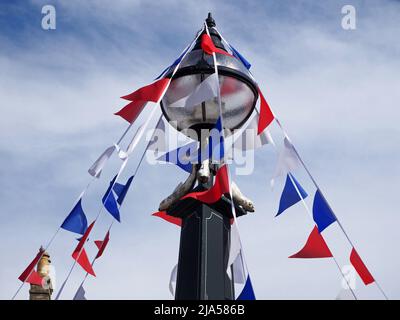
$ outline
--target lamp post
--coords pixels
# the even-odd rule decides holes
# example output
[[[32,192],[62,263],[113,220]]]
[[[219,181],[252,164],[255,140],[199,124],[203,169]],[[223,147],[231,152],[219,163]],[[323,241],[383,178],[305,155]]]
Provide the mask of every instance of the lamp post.
[[[173,201],[166,209],[167,214],[183,219],[182,220],[175,300],[188,299],[205,300],[212,299],[234,299],[234,281],[232,271],[230,278],[227,273],[230,243],[230,234],[232,214],[232,200],[235,207],[236,215],[241,216],[247,213],[245,209],[230,198],[224,196],[214,204],[205,204],[194,199],[189,198]],[[166,119],[178,130],[185,134],[189,135],[189,129],[194,130],[199,133],[203,130],[209,130],[216,122],[220,115],[220,111],[217,99],[210,100],[190,108],[178,108],[170,107],[174,102],[191,93],[206,77],[215,72],[213,57],[204,53],[201,47],[200,36],[193,48],[182,61],[179,68],[173,78],[170,85],[161,102],[161,108]],[[225,89],[220,91],[221,99],[221,107],[224,129],[232,130],[240,128],[252,114],[258,97],[257,87],[245,66],[239,60],[232,56],[217,53],[218,71],[220,87]],[[195,178],[189,181],[189,191],[202,191],[211,188],[218,164],[206,162],[211,175],[206,179],[198,174],[204,163],[195,166],[192,176],[197,178],[197,187]],[[219,34],[215,28],[216,24],[210,13],[206,21],[212,41],[217,48],[227,51],[222,42]],[[166,73],[166,77],[170,77],[172,73],[172,68]],[[201,145],[205,142],[200,140]]]

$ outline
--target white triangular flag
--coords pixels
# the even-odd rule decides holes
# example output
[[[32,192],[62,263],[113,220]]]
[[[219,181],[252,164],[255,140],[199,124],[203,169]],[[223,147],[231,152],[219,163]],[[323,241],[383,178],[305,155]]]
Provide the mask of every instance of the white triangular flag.
[[[353,294],[350,289],[346,289],[342,288],[335,299],[336,300],[356,300]]]
[[[83,285],[81,285],[78,289],[73,299],[74,300],[87,300],[87,298],[85,296],[86,293],[83,287]]]
[[[173,268],[171,272],[169,286],[169,290],[172,296],[176,295],[175,294],[175,289],[174,282],[176,285],[177,277],[177,263]]]
[[[205,101],[211,100],[213,98],[218,96],[218,86],[219,88],[218,79],[216,73],[214,73],[209,76],[196,87],[192,93],[187,96],[182,98],[172,104],[168,107],[177,108],[187,108],[195,106]]]
[[[108,159],[109,159],[116,148],[115,145],[113,145],[105,150],[100,156],[93,164],[89,169],[88,171],[90,175],[92,175],[94,177],[99,178],[104,167]]]
[[[124,151],[121,149],[119,150],[118,155],[121,160],[126,160],[133,151],[136,146],[138,143],[142,135],[142,132],[144,128],[142,124],[141,126],[139,126],[136,132],[128,146],[126,151]]]
[[[284,144],[283,148],[279,154],[276,167],[273,176],[271,180],[271,186],[275,185],[274,184],[274,179],[280,176],[285,175],[299,167],[301,163],[293,146],[285,136],[284,140]]]
[[[165,124],[162,118],[160,118],[159,122],[158,122],[154,132],[148,145],[147,150],[152,151],[154,151],[155,157],[158,157],[158,155],[167,151],[167,144],[166,133]]]
[[[239,284],[244,284],[246,280],[246,274],[244,266],[243,257],[241,251],[240,252],[232,265],[234,283]]]
[[[258,128],[259,116],[255,115],[240,135],[235,139],[234,146],[237,149],[244,151],[257,149],[267,144],[271,144],[274,145],[274,142],[270,133],[268,129],[264,130],[259,136],[258,133]]]

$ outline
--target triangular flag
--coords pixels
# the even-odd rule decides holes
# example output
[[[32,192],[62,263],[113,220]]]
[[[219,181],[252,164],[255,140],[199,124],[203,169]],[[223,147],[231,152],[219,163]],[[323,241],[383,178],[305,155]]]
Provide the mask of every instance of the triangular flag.
[[[254,150],[259,148],[267,144],[274,144],[272,137],[268,129],[264,130],[259,136],[257,133],[257,129],[259,120],[259,116],[255,115],[251,120],[243,131],[234,141],[234,145],[235,149],[238,149],[243,151]]]
[[[211,38],[207,34],[203,34],[201,37],[201,47],[203,51],[207,54],[212,55],[213,53],[217,53],[229,56],[233,56],[227,52],[226,51],[216,47],[215,46]]]
[[[274,120],[274,116],[268,104],[259,88],[258,87],[258,91],[260,98],[260,113],[258,127],[258,134],[261,134],[268,125]]]
[[[152,216],[160,217],[161,218],[168,222],[169,222],[178,226],[182,226],[182,219],[177,217],[174,217],[169,215],[164,211],[160,211],[152,214]]]
[[[84,246],[85,242],[86,242],[89,235],[96,221],[96,220],[92,222],[87,229],[84,234],[80,239],[78,244],[74,251],[75,253],[75,251],[79,252]]]
[[[127,159],[133,151],[139,142],[141,137],[142,137],[143,133],[142,133],[144,129],[143,125],[140,125],[136,131],[129,144],[126,150],[127,151],[125,151],[121,149],[118,150],[118,157],[123,161]]]
[[[294,148],[290,142],[285,136],[284,140],[283,147],[279,154],[277,162],[273,176],[271,181],[271,185],[275,184],[274,183],[274,179],[282,175],[286,175],[287,173],[292,172],[300,166],[300,161]]]
[[[74,300],[87,300],[86,296],[85,295],[86,293],[83,287],[83,283],[78,289],[73,299]]]
[[[249,274],[248,276],[245,285],[242,291],[236,300],[256,300],[254,292],[250,278]]]
[[[178,265],[176,264],[173,268],[171,272],[169,286],[169,290],[172,296],[176,295],[175,294],[175,286],[172,284],[176,283],[177,279],[177,269]]]
[[[194,141],[176,149],[168,152],[161,156],[156,160],[169,162],[175,164],[186,172],[191,173],[192,171],[192,160],[193,154],[197,153],[197,148],[198,142]]]
[[[94,177],[99,178],[104,167],[107,161],[111,156],[116,148],[116,146],[115,145],[106,149],[88,170],[89,174]]]
[[[83,248],[79,251],[74,251],[72,255],[73,259],[88,273],[94,276],[96,276],[88,257],[86,252],[85,248]]]
[[[219,86],[218,81],[218,77],[215,72],[203,80],[189,95],[182,98],[174,102],[169,105],[170,108],[191,108],[201,104],[203,102],[208,101],[218,96],[218,90]]]
[[[321,232],[334,222],[336,221],[336,217],[319,190],[317,190],[314,197],[313,206],[313,218],[318,227],[319,232]]]
[[[156,81],[151,84],[141,88],[130,94],[122,97],[124,99],[128,100],[132,102],[127,105],[115,114],[120,116],[130,123],[133,123],[139,115],[143,109],[145,104],[150,101],[154,102],[158,102],[162,95],[165,89],[168,85],[171,79],[163,78]]]
[[[373,277],[357,252],[353,247],[351,253],[350,257],[350,261],[353,266],[361,278],[365,285],[369,285],[375,281]]]
[[[297,181],[294,177],[294,176],[289,173],[287,176],[286,182],[280,199],[279,209],[277,214],[276,216],[280,215],[283,212],[287,209],[308,196],[306,192]],[[292,182],[293,179],[294,184]],[[294,186],[295,183],[296,187]],[[297,186],[297,191],[296,189]]]
[[[41,277],[37,271],[32,271],[28,277],[25,281],[25,282],[36,285],[41,286],[42,286],[43,281],[43,277]]]
[[[115,176],[110,183],[110,184],[105,194],[102,199],[102,202],[104,206],[111,215],[119,222],[120,222],[120,215],[118,205],[116,200],[112,189],[115,184],[115,181],[117,176]]]
[[[250,69],[251,65],[250,62],[247,61],[235,48],[231,45],[228,46],[231,48],[233,55],[234,56],[242,62],[244,66],[248,69]]]
[[[134,176],[131,176],[127,181],[125,185],[119,184],[120,183],[115,183],[113,188],[116,193],[118,196],[118,197],[117,201],[119,205],[123,205],[122,204],[128,191]]]
[[[354,295],[349,288],[347,289],[342,288],[335,299],[336,300],[356,300],[356,297],[355,299]]]
[[[158,79],[166,73],[170,68],[174,67],[180,63],[183,57],[189,49],[190,49],[191,45],[188,45],[178,58],[169,66],[163,70],[161,74],[156,78],[156,80]]]
[[[167,141],[165,124],[162,117],[161,117],[157,124],[153,134],[150,140],[146,150],[149,151],[153,151],[155,157],[159,157],[159,153],[166,152],[167,150]]]
[[[109,231],[107,231],[105,238],[101,241],[97,240],[95,243],[98,248],[98,252],[95,258],[98,259],[103,253],[109,241]]]
[[[217,202],[221,197],[224,193],[229,193],[229,182],[227,170],[227,165],[222,165],[224,166],[220,167],[216,174],[215,179],[214,185],[210,189],[200,192],[192,192],[188,194],[180,199],[185,199],[190,197],[202,202],[209,204]]]
[[[39,251],[35,257],[27,267],[21,274],[18,278],[20,281],[25,282],[33,271],[35,267],[44,253],[44,249],[41,247],[39,250]]]
[[[306,243],[300,251],[293,255],[288,258],[328,258],[333,256],[325,241],[323,237],[319,232],[317,226],[315,226],[312,231],[308,238]]]
[[[243,256],[241,252],[240,250],[240,252],[232,265],[233,277],[234,283],[239,284],[245,284],[246,278],[246,273],[244,265]]]
[[[75,206],[66,218],[62,224],[61,227],[62,228],[69,231],[83,235],[85,232],[87,228],[87,219],[82,207],[82,199],[79,199],[79,200]]]

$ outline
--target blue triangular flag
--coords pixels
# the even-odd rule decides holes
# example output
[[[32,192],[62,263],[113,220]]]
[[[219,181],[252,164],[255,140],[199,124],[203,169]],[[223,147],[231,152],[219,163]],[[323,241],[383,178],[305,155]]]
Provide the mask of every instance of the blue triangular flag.
[[[250,69],[251,65],[250,62],[245,59],[234,47],[230,45],[230,47],[232,50],[233,55],[243,63],[247,69]]]
[[[320,233],[331,224],[336,221],[336,217],[335,215],[327,203],[319,190],[317,190],[315,196],[314,195],[313,210],[313,218],[318,227],[318,229]]]
[[[124,185],[121,185],[124,187],[118,192],[116,192],[118,196],[118,197],[117,201],[119,205],[123,205],[122,204],[126,195],[128,191],[132,181],[134,177],[135,176],[131,176],[127,181],[128,182]]]
[[[84,234],[87,228],[87,219],[82,207],[81,199],[79,199],[79,200],[62,224],[61,227],[62,228],[69,231],[80,234]]]
[[[120,222],[120,215],[118,207],[117,202],[113,193],[111,191],[106,199],[103,199],[103,203],[108,212],[119,222]]]
[[[113,187],[113,190],[119,198],[120,194],[121,195],[125,187],[125,185],[119,183],[115,183]]]
[[[114,182],[116,181],[117,176],[115,176],[110,183],[110,184],[107,190],[102,199],[102,202],[105,207],[110,214],[119,222],[120,222],[120,215],[116,199],[112,190],[113,186],[115,186]]]
[[[190,173],[192,172],[192,159],[191,161],[192,155],[189,153],[194,149],[195,145],[197,148],[197,140],[196,142],[192,142],[176,149],[168,152],[163,155],[156,160],[159,160],[164,161],[176,164],[178,166],[187,172]]]
[[[292,174],[288,173],[284,188],[280,199],[279,209],[277,214],[276,216],[280,215],[280,214],[288,208],[300,201],[301,201],[301,198],[305,199],[308,195],[306,192],[297,181]],[[302,196],[300,197],[297,191],[290,178],[292,178],[297,188],[301,195]]]
[[[248,276],[245,285],[242,291],[236,300],[256,300],[254,292],[250,278],[249,274]]]
[[[189,45],[182,53],[171,65],[164,69],[160,75],[156,78],[154,79],[156,80],[163,76],[165,72],[166,72],[171,68],[179,64],[183,57],[190,47]]]
[[[216,122],[213,128],[211,129],[209,139],[209,157],[215,160],[220,160],[224,158],[224,143],[222,127],[222,122],[221,117],[219,117]]]
[[[107,190],[102,199],[103,204],[104,203],[108,195],[111,191],[111,188],[116,184],[114,184],[117,177],[117,175],[115,175],[113,179],[111,181]]]

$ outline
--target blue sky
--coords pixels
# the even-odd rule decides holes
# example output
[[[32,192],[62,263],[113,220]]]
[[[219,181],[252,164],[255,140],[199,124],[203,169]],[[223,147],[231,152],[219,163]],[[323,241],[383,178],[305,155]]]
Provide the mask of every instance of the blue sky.
[[[2,116],[0,120],[1,226],[0,254],[5,257],[0,272],[1,283],[0,298],[9,299],[19,285],[17,278],[41,244],[45,244],[70,210],[73,203],[90,178],[86,171],[100,153],[117,139],[126,127],[126,123],[112,114],[124,105],[119,97],[148,83],[168,65],[191,40],[209,11],[213,12],[219,30],[252,64],[252,71],[271,106],[285,127],[371,271],[391,298],[400,298],[400,257],[397,246],[400,240],[397,195],[399,188],[400,130],[398,126],[400,93],[399,62],[400,44],[397,40],[400,21],[400,5],[398,1],[326,1],[251,1],[243,2],[195,1],[124,1],[100,1],[2,1],[0,6],[0,97]],[[122,209],[122,223],[113,227],[108,250],[95,266],[97,278],[86,281],[88,299],[169,299],[168,284],[170,272],[178,259],[179,229],[149,215],[157,209],[159,202],[187,175],[171,165],[155,166],[144,164],[134,182]],[[276,161],[274,150],[268,146],[257,152],[255,172],[250,176],[235,177],[242,190],[254,200],[257,213],[240,219],[241,235],[257,299],[334,299],[340,289],[340,277],[333,262],[325,259],[304,261],[286,259],[302,246],[313,225],[300,204],[278,218],[274,218],[283,181],[279,181],[273,191],[268,184]],[[74,236],[62,231],[49,251],[56,268],[58,281],[63,280],[72,262],[70,255],[75,245]],[[97,215],[102,194],[119,165],[118,159],[112,159],[100,180],[93,185],[83,202],[90,220]],[[348,264],[348,250],[339,231],[333,228],[327,236],[341,264]],[[344,4],[353,4],[357,11],[357,29],[349,32],[341,28],[341,9]],[[57,11],[57,30],[46,31],[41,28],[41,7],[52,3]],[[84,275],[77,267],[62,297],[70,300]],[[381,298],[374,285],[366,288],[358,281],[356,290],[361,298]],[[104,214],[93,237],[101,239],[112,218]],[[315,191],[302,170],[294,173],[311,195]],[[131,160],[123,180],[131,174],[137,162],[137,155]],[[278,143],[283,137],[274,126],[271,131]],[[17,298],[26,299],[29,291],[26,286]],[[90,255],[95,253],[95,246],[87,248]],[[137,123],[146,119],[146,112]]]

